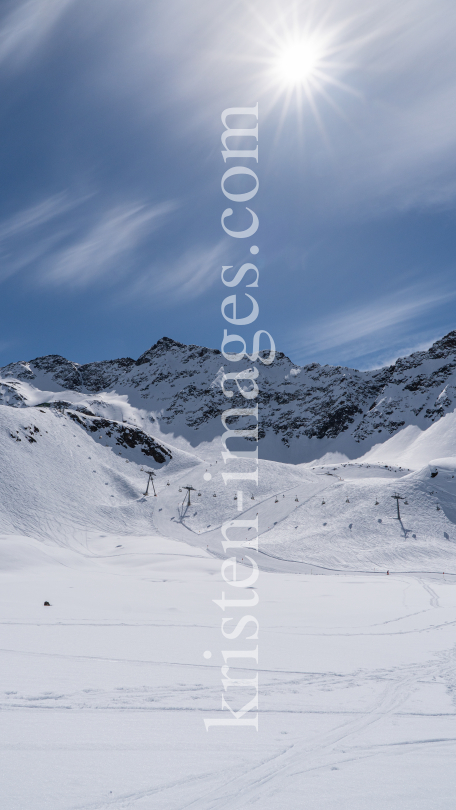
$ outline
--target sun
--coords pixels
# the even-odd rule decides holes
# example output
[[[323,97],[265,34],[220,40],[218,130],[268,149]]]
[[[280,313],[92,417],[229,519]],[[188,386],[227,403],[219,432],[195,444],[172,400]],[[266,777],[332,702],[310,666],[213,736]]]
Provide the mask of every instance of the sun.
[[[310,39],[298,41],[285,46],[281,52],[277,55],[275,69],[278,76],[284,84],[291,86],[294,85],[302,85],[310,82],[312,78],[316,79],[323,66],[325,54],[323,43]]]
[[[343,106],[344,95],[348,93],[361,99],[361,94],[351,83],[349,78],[358,68],[359,54],[369,38],[358,35],[357,16],[351,17],[335,18],[332,7],[316,10],[316,0],[309,0],[305,3],[293,3],[293,9],[283,11],[283,0],[276,0],[279,5],[274,17],[255,9],[255,20],[257,27],[253,40],[258,49],[255,55],[249,55],[246,60],[257,64],[253,77],[264,108],[268,113],[278,109],[277,140],[291,111],[296,117],[300,136],[304,136],[304,129],[309,130],[311,119],[315,120],[323,138],[329,143],[325,122],[327,118],[326,107],[330,107],[339,117],[346,118]]]
[[[321,112],[319,100],[323,100],[340,115],[345,117],[340,105],[341,92],[359,94],[341,78],[353,68],[353,58],[359,44],[349,33],[349,21],[343,21],[336,25],[330,23],[329,18],[325,17],[317,21],[309,19],[304,25],[295,24],[291,25],[287,19],[270,31],[271,39],[267,48],[268,52],[264,59],[261,79],[269,98],[269,104],[271,108],[278,104],[282,107],[281,127],[288,113],[293,107],[296,111],[301,125],[308,110],[312,113],[325,139],[324,117]]]

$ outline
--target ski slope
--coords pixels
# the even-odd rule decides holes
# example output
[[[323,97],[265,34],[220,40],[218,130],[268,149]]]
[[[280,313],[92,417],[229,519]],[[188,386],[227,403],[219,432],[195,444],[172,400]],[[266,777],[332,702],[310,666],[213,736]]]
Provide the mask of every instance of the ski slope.
[[[146,537],[91,533],[78,546],[64,547],[17,535],[0,538],[0,740],[1,756],[0,805],[8,810],[179,810],[185,808],[239,810],[256,805],[268,810],[309,807],[313,810],[389,810],[393,807],[403,810],[450,810],[454,805],[456,740],[455,727],[455,646],[456,603],[454,579],[441,576],[262,573],[258,584],[259,604],[255,611],[260,623],[259,652],[259,729],[204,729],[203,719],[220,713],[223,639],[220,632],[220,610],[213,602],[223,590],[219,561],[202,549],[152,534]],[[201,653],[212,650],[210,662]]]
[[[452,809],[454,805],[455,712],[456,538],[456,455],[449,416],[418,433],[407,428],[357,461],[335,454],[306,465],[260,459],[258,486],[225,486],[219,439],[192,447],[177,438],[173,445],[145,411],[131,405],[126,395],[38,391],[20,382],[23,407],[0,406],[0,807],[10,810],[241,810],[250,807],[325,810],[407,810]],[[235,519],[259,523],[259,551],[248,551],[262,570],[256,587],[259,597],[259,729],[204,729],[204,718],[220,716],[222,651],[226,643],[220,632],[221,611],[214,601],[226,586],[220,574],[222,523]],[[144,494],[149,469],[154,470],[157,496]],[[249,540],[255,530],[247,525],[237,530],[236,539]],[[251,462],[236,460],[236,469],[253,470]],[[397,520],[395,494],[400,495],[401,520]],[[194,486],[188,507],[185,486]]]
[[[21,534],[73,547],[84,541],[85,533],[96,531],[147,536],[151,531],[166,537],[178,539],[220,556],[221,524],[230,520],[259,521],[259,566],[269,570],[301,571],[304,564],[323,569],[372,572],[378,570],[456,572],[456,458],[438,459],[417,470],[365,460],[322,465],[292,465],[260,459],[258,486],[253,483],[238,494],[237,485],[226,486],[221,474],[229,468],[212,455],[209,460],[168,445],[159,444],[165,462],[158,463],[144,453],[144,444],[131,446],[119,444],[115,426],[128,431],[128,423],[109,421],[108,426],[91,430],[100,423],[98,417],[86,419],[84,414],[35,406],[22,409],[0,406],[1,457],[0,518],[4,534]],[[148,469],[154,469],[157,498],[144,498]],[[191,508],[184,505],[186,485],[194,487]],[[392,496],[397,492],[401,497],[401,521],[397,521],[396,502]],[[236,469],[254,470],[252,463],[237,459]],[[249,529],[238,529],[238,536],[247,538]],[[138,441],[147,434],[137,430]]]

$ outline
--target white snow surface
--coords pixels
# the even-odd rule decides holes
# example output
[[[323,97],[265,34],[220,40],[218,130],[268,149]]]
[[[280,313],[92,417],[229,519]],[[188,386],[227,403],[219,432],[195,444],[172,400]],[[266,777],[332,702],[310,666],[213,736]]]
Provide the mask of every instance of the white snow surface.
[[[37,407],[15,408],[0,405],[0,429],[1,443],[0,518],[2,531],[9,534],[23,534],[61,545],[79,546],[87,532],[97,531],[141,535],[146,535],[153,531],[220,554],[220,525],[236,517],[251,521],[257,518],[260,538],[258,563],[270,570],[294,570],[307,564],[335,570],[456,571],[456,457],[427,464],[419,470],[364,460],[320,465],[293,465],[260,459],[257,484],[245,482],[242,503],[236,482],[226,485],[221,474],[230,469],[253,471],[256,465],[242,458],[225,463],[212,452],[208,460],[166,444],[170,457],[161,465],[143,454],[139,446],[132,448],[118,445],[107,427],[88,432],[79,420],[81,413]],[[155,485],[160,501],[144,497],[147,477],[141,468],[156,470]],[[185,485],[194,486],[192,507],[184,509]],[[395,493],[401,495],[401,521],[397,520]],[[207,470],[212,477],[210,481],[203,479]],[[248,537],[249,528],[238,531]]]
[[[0,537],[1,640],[0,653],[1,759],[0,804],[6,810],[124,810],[241,809],[258,806],[268,810],[309,807],[313,810],[398,810],[449,810],[454,807],[456,738],[455,727],[455,647],[456,599],[454,579],[446,576],[328,574],[262,572],[256,588],[261,601],[254,612],[259,621],[259,732],[251,728],[204,728],[203,719],[221,717],[221,650],[234,647],[220,633],[221,610],[213,603],[227,587],[221,580],[219,562],[205,551],[152,533],[145,536],[91,532],[76,547],[74,536],[65,548],[16,534]],[[235,648],[250,649],[254,643],[239,639]],[[234,708],[236,692],[229,689],[225,696]],[[204,660],[203,650],[212,650],[212,659]],[[246,611],[230,610],[236,620]]]
[[[444,416],[425,430],[421,430],[418,426],[410,425],[400,431],[382,444],[377,444],[362,457],[367,461],[379,461],[387,460],[391,463],[408,465],[414,468],[422,467],[436,457],[456,456],[456,411]]]
[[[128,357],[79,365],[56,354],[12,363],[0,369],[0,402],[16,408],[39,404],[59,400],[74,403],[90,402],[90,409],[99,416],[115,413],[114,419],[143,420],[154,425],[154,435],[190,453],[197,448],[205,458],[209,457],[214,439],[219,439],[222,432],[220,414],[227,406],[227,398],[239,408],[245,403],[231,377],[234,372],[244,374],[244,383],[238,381],[246,393],[252,387],[253,379],[246,379],[253,373],[259,373],[261,420],[259,443],[261,457],[288,463],[301,463],[336,455],[353,460],[372,450],[379,441],[383,444],[409,427],[425,431],[448,414],[453,414],[456,406],[456,330],[434,343],[428,350],[399,359],[391,366],[363,372],[354,369],[311,364],[298,368],[283,354],[278,351],[271,366],[258,362],[256,372],[248,358],[233,365],[234,356],[224,358],[218,350],[194,345],[184,345],[164,336],[136,360]],[[455,455],[455,448],[443,455]]]
[[[152,413],[132,405],[127,394],[107,391],[94,395],[35,387],[23,380],[8,381],[7,396],[21,396],[27,407],[0,406],[0,750],[0,807],[5,810],[239,810],[250,807],[325,810],[449,810],[454,807],[456,738],[455,730],[456,520],[456,416],[451,412],[425,430],[409,425],[356,461],[336,452],[308,465],[259,460],[257,485],[224,485],[221,472],[257,469],[249,460],[221,461],[219,436],[193,447],[181,437],[161,433]],[[237,693],[221,686],[222,649],[251,649],[258,642],[260,663],[249,662],[241,677],[259,676],[259,728],[204,728],[203,718],[221,717],[222,694],[235,705]],[[251,540],[258,517],[259,551],[238,552],[238,563],[248,576],[244,552],[259,564],[258,607],[223,611],[213,602],[231,587],[221,577],[221,523],[237,518],[250,523],[237,530],[236,539]],[[221,618],[237,619],[253,611],[260,624],[259,642],[222,638]],[[156,441],[167,457],[163,463],[145,454],[145,437]],[[130,446],[118,443],[119,431],[132,429],[140,438]],[[144,495],[148,469],[154,469],[156,494]],[[71,405],[60,410],[39,405],[63,400]],[[194,487],[190,507],[184,504],[186,485]],[[401,519],[397,518],[395,495],[399,495]],[[84,407],[96,415],[84,421]]]

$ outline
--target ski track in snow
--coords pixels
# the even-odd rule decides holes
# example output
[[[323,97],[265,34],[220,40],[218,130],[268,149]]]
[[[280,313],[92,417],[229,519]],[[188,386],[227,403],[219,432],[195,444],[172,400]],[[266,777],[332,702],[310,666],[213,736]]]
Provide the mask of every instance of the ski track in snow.
[[[118,555],[121,566],[113,570],[113,551],[120,537],[91,535],[83,549],[65,551],[65,566],[54,566],[53,559],[61,554],[59,547],[47,546],[48,560],[21,572],[1,572],[3,617],[0,629],[0,706],[4,733],[0,748],[11,768],[0,789],[7,809],[59,807],[63,810],[162,810],[231,810],[259,806],[271,810],[285,806],[321,808],[341,806],[382,808],[395,806],[388,792],[372,796],[367,783],[357,798],[353,787],[369,767],[377,780],[394,779],[406,761],[410,807],[426,808],[431,793],[439,790],[441,808],[450,808],[454,780],[447,764],[456,753],[454,728],[456,599],[452,582],[416,575],[387,576],[262,573],[260,585],[260,732],[247,734],[204,731],[202,719],[220,711],[220,666],[201,660],[201,650],[225,645],[218,630],[220,617],[210,601],[221,594],[217,560],[203,551],[159,536],[147,538],[155,547],[144,554],[142,537],[131,541],[149,560],[145,570],[134,564],[135,553]],[[27,778],[17,781],[25,753],[32,772],[39,772],[47,795]],[[37,596],[52,591],[51,608],[43,608]],[[367,598],[365,616],[359,613],[359,587]],[[328,792],[318,798],[315,780],[322,778]],[[420,780],[423,767],[431,783],[423,793]],[[130,622],[121,616],[126,598],[129,602]],[[109,740],[102,729],[115,720]],[[55,766],[56,744],[62,764]],[[341,775],[332,789],[332,774]],[[104,776],[94,779],[93,766]],[[424,762],[431,756],[432,774]]]
[[[446,447],[440,423],[423,432],[406,429],[361,460],[294,465],[260,460],[258,487],[245,487],[243,504],[221,478],[220,437],[193,450],[178,436],[169,444],[158,430],[155,438],[169,452],[163,465],[141,453],[149,435],[149,415],[114,393],[100,397],[98,417],[115,424],[90,432],[66,410],[0,406],[1,461],[0,492],[0,749],[1,755],[0,806],[8,810],[233,810],[260,807],[264,810],[349,810],[453,810],[455,793],[456,607],[456,458],[432,458],[432,446]],[[221,523],[235,518],[253,521],[258,516],[260,550],[247,552],[260,566],[258,616],[260,623],[260,730],[204,729],[203,718],[221,716],[221,652],[227,645],[220,632],[221,612],[214,602],[228,586],[220,579]],[[140,467],[155,468],[157,497],[144,497],[146,477]],[[132,447],[115,443],[130,426],[142,443]],[[41,402],[38,390],[21,382],[21,392]],[[195,486],[191,507],[184,506],[185,485]],[[400,523],[392,495],[402,494]],[[253,531],[238,529],[237,539],[250,540]],[[236,468],[252,469],[248,462],[237,460]],[[210,662],[201,657],[207,648],[214,654]]]

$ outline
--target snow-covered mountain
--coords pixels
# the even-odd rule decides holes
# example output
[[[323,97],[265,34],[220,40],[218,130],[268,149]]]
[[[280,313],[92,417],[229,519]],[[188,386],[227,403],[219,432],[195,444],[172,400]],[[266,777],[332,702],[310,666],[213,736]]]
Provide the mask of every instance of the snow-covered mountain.
[[[455,397],[456,337],[455,331],[426,351],[398,361],[390,368],[364,372],[315,364],[299,368],[281,353],[271,367],[258,363],[259,407],[261,441],[258,482],[238,494],[238,483],[226,484],[221,474],[226,468],[221,457],[222,410],[251,403],[239,394],[227,399],[222,390],[223,373],[249,366],[227,362],[217,350],[182,345],[165,337],[137,360],[125,359],[80,365],[55,355],[9,365],[0,372],[0,532],[35,538],[76,548],[85,547],[88,532],[146,536],[152,531],[220,554],[220,524],[239,516],[250,521],[258,517],[260,541],[259,565],[273,570],[301,570],[307,565],[333,568],[371,570],[381,566],[406,570],[456,570],[456,412],[452,409]],[[157,498],[144,498],[147,469],[155,469]],[[184,508],[185,485],[195,488],[191,509]],[[394,492],[401,494],[402,522],[397,520]],[[252,460],[236,459],[236,467],[252,471]]]
[[[271,367],[258,363],[260,457],[295,463],[309,462],[330,453],[340,453],[351,459],[357,458],[411,427],[414,437],[454,411],[456,404],[456,331],[452,331],[426,351],[415,353],[379,370],[365,371],[314,364],[299,367],[280,352]],[[235,388],[232,399],[227,399],[221,388],[223,373],[249,368],[249,363],[228,363],[218,350],[183,344],[164,337],[136,360],[125,358],[82,365],[54,355],[14,363],[0,369],[0,402],[13,407],[60,402],[62,407],[71,407],[85,414],[85,422],[94,416],[134,425],[148,434],[190,451],[200,446],[206,447],[223,432],[219,414],[228,407],[246,407],[246,401]],[[225,385],[233,391],[233,382]]]

